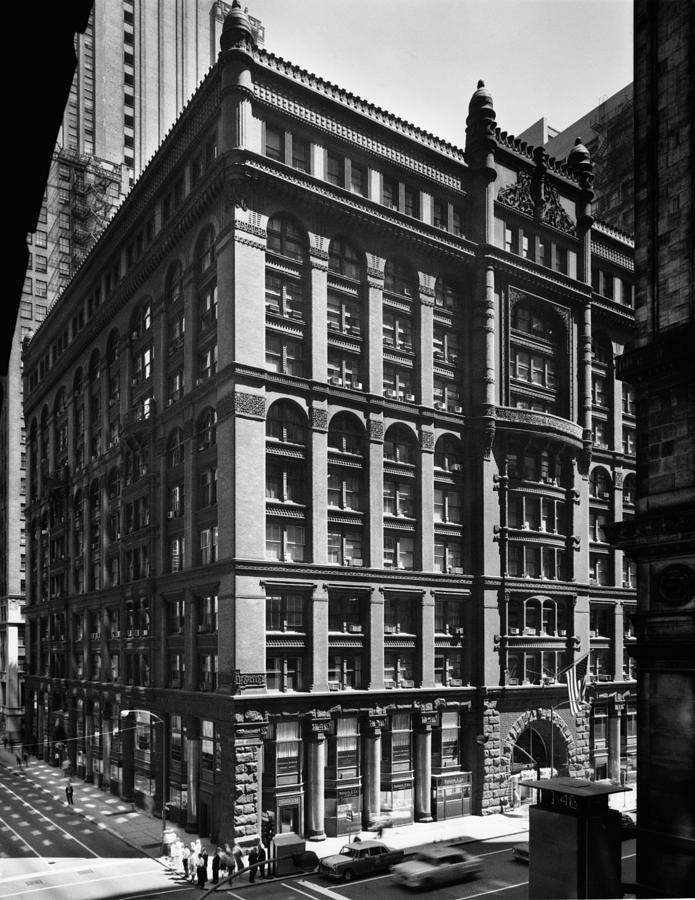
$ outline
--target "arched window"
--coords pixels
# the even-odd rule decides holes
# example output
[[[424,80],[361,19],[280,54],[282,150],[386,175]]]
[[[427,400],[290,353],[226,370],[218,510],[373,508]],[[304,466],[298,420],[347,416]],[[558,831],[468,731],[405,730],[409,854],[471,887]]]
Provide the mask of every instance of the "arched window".
[[[598,466],[593,469],[591,473],[589,482],[590,494],[592,498],[609,501],[611,495],[612,487],[612,480],[610,474],[602,467]]]
[[[300,262],[304,262],[308,243],[306,236],[292,219],[283,215],[276,215],[269,219],[267,227],[267,249],[273,252]]]
[[[202,276],[211,269],[216,259],[215,252],[215,232],[213,227],[209,224],[202,232],[198,240],[195,253],[196,261],[196,271],[198,276]]]
[[[216,429],[217,419],[216,410],[211,407],[207,407],[201,414],[198,419],[197,428],[197,441],[198,451],[204,450],[212,446],[216,443]]]
[[[529,301],[519,301],[512,311],[512,330],[510,338],[510,358],[509,387],[510,405],[517,408],[561,415],[566,414],[568,403],[565,374],[566,364],[561,362],[562,358],[560,353],[561,339],[564,330],[557,316]]]
[[[150,329],[152,324],[152,308],[150,300],[146,298],[134,311],[131,318],[131,339],[138,339]]]
[[[80,395],[82,391],[83,383],[83,372],[81,367],[78,368],[75,373],[73,380],[73,392],[76,397]]]
[[[182,464],[184,460],[184,437],[182,429],[178,427],[173,429],[168,438],[167,443],[167,462],[169,467],[171,467]]]
[[[362,260],[359,254],[352,244],[341,238],[335,238],[330,242],[329,249],[329,271],[356,280],[360,279],[362,271]]]
[[[278,401],[271,406],[268,412],[266,423],[266,436],[282,442],[305,445],[306,441],[306,418],[296,405],[285,401]]]
[[[329,383],[358,390],[363,390],[365,357],[361,343],[364,300],[363,289],[355,284],[363,275],[362,257],[353,246],[340,237],[331,241],[329,248],[329,272],[327,301],[328,351],[327,379]],[[336,341],[336,331],[345,337]]]
[[[339,413],[332,418],[328,434],[328,447],[346,454],[364,455],[365,431],[358,418],[350,413]]]
[[[411,430],[404,426],[400,425],[392,425],[387,432],[384,441],[384,459],[404,463],[415,464],[417,460],[417,442]]]
[[[384,290],[388,292],[398,294],[410,298],[414,296],[415,291],[416,279],[412,270],[408,265],[398,260],[388,259],[385,264],[384,279]]]
[[[384,519],[384,567],[412,570],[415,566],[416,531],[417,523],[417,484],[414,464],[417,458],[417,444],[413,434],[406,426],[395,424],[387,430],[384,441],[383,507]],[[395,467],[387,465],[394,462],[408,465],[394,471]]]
[[[269,371],[301,377],[305,375],[305,351],[306,325],[309,315],[309,305],[306,301],[307,295],[305,263],[308,240],[293,221],[285,216],[275,216],[268,221],[267,238],[265,301],[268,315],[266,330],[265,364]],[[294,260],[294,265],[278,259],[277,255]]]
[[[440,469],[446,472],[459,473],[462,471],[462,456],[460,444],[456,440],[450,436],[445,435],[438,439],[435,447],[434,460],[435,468]]]
[[[306,508],[305,504],[308,499],[307,486],[311,480],[304,451],[296,452],[291,456],[279,449],[278,442],[294,444],[297,449],[306,443],[306,417],[295,404],[285,401],[278,401],[269,408],[266,424],[266,497],[267,501],[266,526],[266,558],[288,562],[297,562],[305,560]],[[291,512],[286,508],[289,503]]]
[[[356,417],[348,413],[340,413],[331,420],[328,436],[328,446],[333,452],[329,453],[328,466],[328,508],[360,510],[363,508],[362,497],[362,489],[363,471],[354,467],[354,455],[363,455],[364,431]],[[335,530],[329,524],[329,533]],[[341,458],[343,454],[347,454],[349,458]],[[361,531],[361,526],[356,529]]]
[[[623,484],[623,505],[627,507],[633,507],[636,502],[636,476],[632,473],[625,476]]]

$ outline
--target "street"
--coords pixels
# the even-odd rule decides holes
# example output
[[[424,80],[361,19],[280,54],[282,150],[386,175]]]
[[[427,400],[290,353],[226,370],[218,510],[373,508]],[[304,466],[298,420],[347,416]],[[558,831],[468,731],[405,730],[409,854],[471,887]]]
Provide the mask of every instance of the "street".
[[[158,897],[181,891],[176,879],[156,861],[129,846],[107,831],[77,813],[65,804],[58,803],[40,787],[6,769],[0,769],[0,900],[94,900],[107,897],[131,898]]]
[[[302,897],[312,900],[372,900],[377,891],[380,900],[403,900],[420,894],[395,884],[390,873],[367,879],[360,879],[348,884],[316,875],[259,881],[250,886],[245,876],[236,887],[221,889],[211,896],[229,896],[246,900],[253,896],[263,900],[298,900]],[[511,849],[518,841],[527,840],[527,834],[520,834],[512,838],[506,837],[464,844],[465,851],[484,859],[484,870],[481,877],[433,890],[429,895],[441,900],[471,900],[482,897],[491,898],[498,897],[502,900],[528,900],[528,866],[512,860]],[[635,840],[622,843],[623,882],[634,882],[634,867]]]

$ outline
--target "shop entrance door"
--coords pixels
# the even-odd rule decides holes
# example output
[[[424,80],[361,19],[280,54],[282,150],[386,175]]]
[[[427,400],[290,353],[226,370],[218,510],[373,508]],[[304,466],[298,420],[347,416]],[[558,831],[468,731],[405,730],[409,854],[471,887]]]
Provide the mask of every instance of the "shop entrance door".
[[[299,808],[298,804],[280,806],[279,815],[279,833],[286,833],[291,832],[299,834]]]

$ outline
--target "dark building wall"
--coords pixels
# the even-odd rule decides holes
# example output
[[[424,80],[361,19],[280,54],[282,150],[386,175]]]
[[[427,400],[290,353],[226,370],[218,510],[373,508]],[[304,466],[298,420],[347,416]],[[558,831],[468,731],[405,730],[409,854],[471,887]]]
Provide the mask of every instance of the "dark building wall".
[[[639,896],[689,896],[695,881],[695,754],[695,568],[693,564],[695,553],[695,391],[692,356],[695,337],[693,294],[693,70],[692,53],[694,6],[690,3],[636,1],[635,6],[635,116],[636,150],[635,193],[636,339],[618,362],[618,375],[634,384],[637,404],[637,506],[634,520],[616,526],[615,541],[637,560],[639,572],[635,654],[638,666],[638,804],[637,873]]]

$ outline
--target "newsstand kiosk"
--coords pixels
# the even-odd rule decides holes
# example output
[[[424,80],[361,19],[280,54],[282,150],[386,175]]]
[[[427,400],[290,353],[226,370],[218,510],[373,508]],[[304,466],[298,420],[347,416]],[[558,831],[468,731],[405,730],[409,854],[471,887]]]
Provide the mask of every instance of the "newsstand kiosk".
[[[595,782],[569,777],[557,777],[539,780],[524,780],[519,783],[538,790],[537,803],[529,809],[529,896],[537,900],[563,900],[567,898],[604,898],[621,896],[621,858],[620,813],[608,807],[609,794],[628,790],[623,787],[606,782]]]

